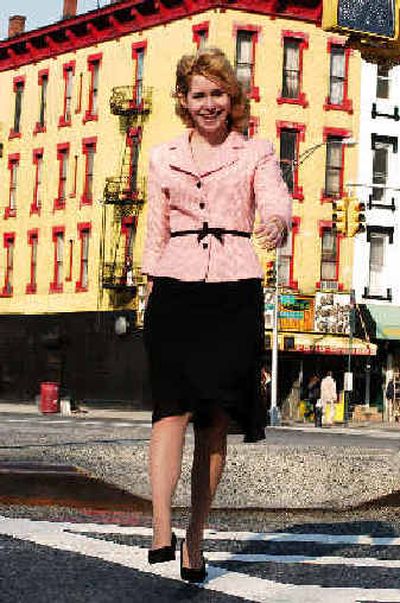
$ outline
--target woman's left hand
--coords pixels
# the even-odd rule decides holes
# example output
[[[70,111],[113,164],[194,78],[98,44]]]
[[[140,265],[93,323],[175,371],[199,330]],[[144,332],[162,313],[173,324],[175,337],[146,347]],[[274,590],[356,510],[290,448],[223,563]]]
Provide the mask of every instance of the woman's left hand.
[[[286,238],[287,232],[286,224],[279,216],[270,217],[267,222],[259,225],[253,230],[256,238],[256,242],[264,249],[271,251],[282,244]]]

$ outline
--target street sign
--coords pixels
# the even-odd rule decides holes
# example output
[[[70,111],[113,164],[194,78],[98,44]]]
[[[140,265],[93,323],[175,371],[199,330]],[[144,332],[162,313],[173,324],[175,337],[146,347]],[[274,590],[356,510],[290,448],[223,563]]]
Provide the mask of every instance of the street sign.
[[[350,392],[353,391],[353,373],[351,372],[345,372],[344,377],[344,391]]]

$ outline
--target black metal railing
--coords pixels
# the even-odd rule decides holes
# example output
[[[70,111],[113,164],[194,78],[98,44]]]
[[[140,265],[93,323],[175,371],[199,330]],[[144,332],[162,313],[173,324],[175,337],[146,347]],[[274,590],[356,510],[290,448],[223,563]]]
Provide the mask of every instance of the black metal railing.
[[[110,290],[135,292],[139,283],[139,280],[136,269],[127,263],[122,261],[123,262],[116,262],[104,263],[102,269],[102,287]]]
[[[110,109],[112,114],[124,116],[131,115],[144,115],[150,113],[152,108],[152,88],[148,87],[144,87],[138,88],[134,86],[122,86],[113,88],[110,100]]]
[[[145,201],[145,179],[143,178],[139,179],[135,177],[123,176],[118,176],[114,177],[107,177],[103,194],[105,203],[119,205],[142,205]]]

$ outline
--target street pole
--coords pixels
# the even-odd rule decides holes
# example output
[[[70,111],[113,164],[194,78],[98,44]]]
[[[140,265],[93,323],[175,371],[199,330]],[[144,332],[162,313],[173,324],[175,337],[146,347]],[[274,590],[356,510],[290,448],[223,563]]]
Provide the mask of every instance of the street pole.
[[[355,325],[355,293],[352,288],[350,295],[350,302],[349,325],[349,341],[348,348],[347,371],[349,382],[345,388],[344,413],[344,423],[348,426],[349,418],[349,413],[351,401],[352,392],[353,388],[353,378],[351,372],[351,362],[352,352],[353,336]]]
[[[279,248],[277,247],[275,251],[275,280],[274,299],[273,322],[272,345],[272,360],[271,391],[270,423],[271,426],[279,426],[281,419],[277,403],[278,381],[278,333],[279,311],[279,277],[278,273],[279,261]]]

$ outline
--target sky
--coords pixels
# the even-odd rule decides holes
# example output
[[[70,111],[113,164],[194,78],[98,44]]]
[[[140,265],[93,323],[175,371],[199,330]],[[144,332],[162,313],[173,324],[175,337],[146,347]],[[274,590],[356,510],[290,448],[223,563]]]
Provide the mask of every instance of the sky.
[[[63,4],[63,0],[0,0],[0,39],[7,37],[9,16],[16,15],[24,15],[27,17],[26,26],[26,30],[31,30],[59,20],[62,16]],[[102,6],[109,4],[109,0],[78,0],[78,12],[81,13],[95,9],[98,5]]]

